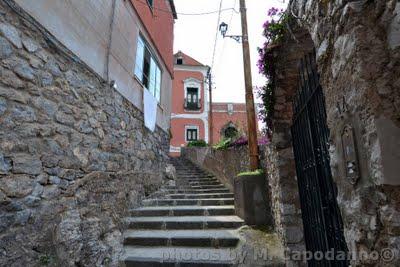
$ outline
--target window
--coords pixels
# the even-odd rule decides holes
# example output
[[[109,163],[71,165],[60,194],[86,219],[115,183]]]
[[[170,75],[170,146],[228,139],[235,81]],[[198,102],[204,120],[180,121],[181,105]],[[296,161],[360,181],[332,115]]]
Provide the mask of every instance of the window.
[[[147,0],[148,4],[152,9],[153,6],[153,0]]]
[[[197,110],[201,108],[199,100],[199,89],[197,88],[191,87],[187,87],[186,90],[187,91],[186,94],[185,105],[185,109],[192,110]]]
[[[227,104],[227,106],[228,114],[231,115],[233,114],[233,104],[229,103],[231,104]]]
[[[186,141],[197,141],[198,139],[198,128],[196,127],[188,127],[190,128],[186,128]]]
[[[160,102],[161,78],[161,71],[159,66],[153,55],[151,54],[150,50],[146,44],[141,36],[139,36],[137,46],[137,51],[135,68],[134,72],[136,77],[139,79],[146,89],[150,91],[153,96]]]
[[[187,99],[188,103],[197,103],[198,101],[198,88],[189,88],[191,87],[187,88]]]
[[[233,138],[237,136],[238,134],[238,133],[237,129],[233,126],[231,126],[227,127],[224,131],[224,134],[225,138]]]
[[[182,65],[183,63],[183,59],[181,58],[177,58],[177,65]]]

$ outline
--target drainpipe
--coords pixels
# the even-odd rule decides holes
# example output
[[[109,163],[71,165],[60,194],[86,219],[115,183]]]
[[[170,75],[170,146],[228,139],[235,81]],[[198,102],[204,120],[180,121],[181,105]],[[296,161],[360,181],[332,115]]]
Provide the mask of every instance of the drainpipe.
[[[212,80],[211,69],[209,66],[207,76],[208,76],[209,94],[209,144],[213,145],[213,121],[212,102]]]
[[[108,84],[110,83],[109,72],[109,66],[111,50],[113,33],[114,25],[114,19],[115,15],[116,3],[117,0],[113,0],[112,4],[112,8],[111,12],[110,21],[109,28],[110,26],[109,38],[107,47],[105,69],[105,74],[106,80]]]

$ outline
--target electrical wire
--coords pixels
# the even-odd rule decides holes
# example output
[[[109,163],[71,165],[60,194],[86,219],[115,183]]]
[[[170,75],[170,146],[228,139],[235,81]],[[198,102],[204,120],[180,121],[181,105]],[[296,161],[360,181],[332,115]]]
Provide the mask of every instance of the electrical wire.
[[[225,37],[223,40],[223,44],[222,51],[216,62],[216,70],[218,70],[221,59],[223,55],[223,53],[225,50],[227,40]],[[233,18],[234,12],[232,11],[228,24],[228,25],[232,25],[231,24]],[[235,0],[233,7],[234,6],[235,9],[237,2],[237,0]]]
[[[178,12],[176,13],[177,15],[188,16],[196,16],[209,15],[217,13],[219,13],[231,10],[236,13],[241,13],[238,11],[233,7],[234,8],[228,8],[211,11],[198,13],[182,13]],[[152,9],[172,14],[173,13],[169,10],[155,7],[152,7]],[[138,2],[142,4],[148,5],[148,2],[144,2],[140,0],[136,0],[136,2]]]
[[[212,57],[211,65],[211,69],[213,69],[215,57],[216,49],[218,38],[219,28],[221,16],[222,4],[223,0],[220,0],[219,10],[217,24],[215,37],[214,42],[213,52]]]

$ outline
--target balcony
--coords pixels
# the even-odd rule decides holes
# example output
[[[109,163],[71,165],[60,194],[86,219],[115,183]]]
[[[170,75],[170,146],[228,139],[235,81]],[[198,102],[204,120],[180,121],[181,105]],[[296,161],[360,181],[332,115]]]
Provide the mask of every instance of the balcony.
[[[198,102],[188,102],[186,98],[185,100],[184,103],[184,108],[185,110],[189,110],[196,111],[201,109],[201,104],[198,100]]]

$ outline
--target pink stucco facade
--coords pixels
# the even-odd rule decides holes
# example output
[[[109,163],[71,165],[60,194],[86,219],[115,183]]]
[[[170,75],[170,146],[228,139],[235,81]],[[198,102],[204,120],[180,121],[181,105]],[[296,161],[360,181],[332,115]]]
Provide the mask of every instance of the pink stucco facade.
[[[213,127],[211,134],[210,123],[210,107],[207,78],[209,67],[205,66],[182,52],[178,52],[174,58],[174,76],[172,96],[171,131],[172,137],[170,143],[170,156],[179,156],[181,148],[187,145],[191,139],[202,140],[213,144],[218,143],[221,139],[225,137],[226,131],[229,127],[233,128],[237,131],[239,135],[246,135],[247,129],[247,121],[246,108],[244,103],[213,103],[212,106],[213,119],[212,123]],[[193,90],[197,93],[195,106],[190,107],[188,99],[192,99],[190,95]]]

